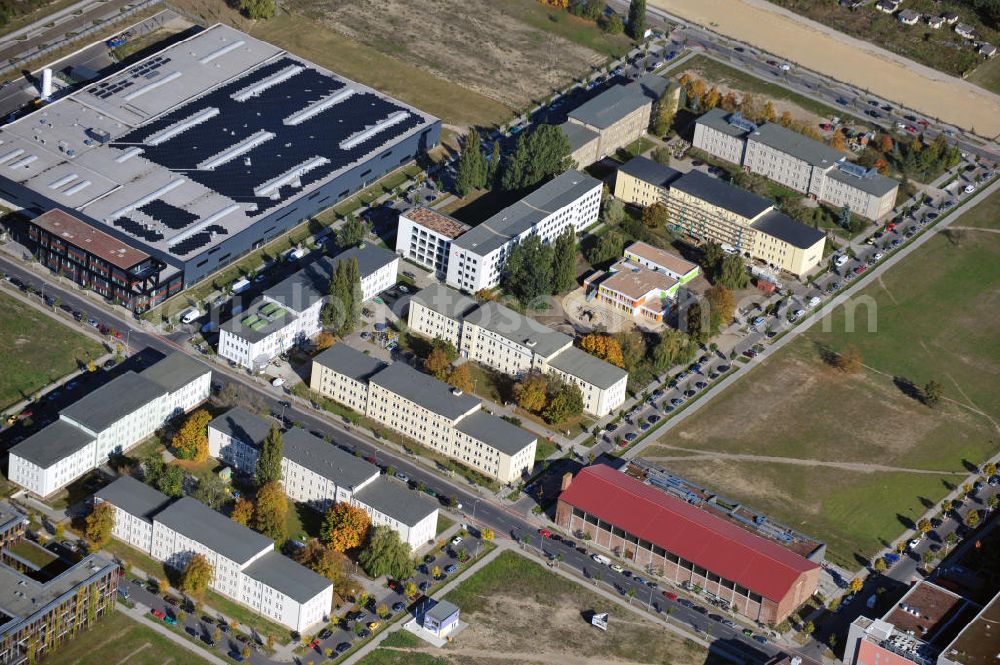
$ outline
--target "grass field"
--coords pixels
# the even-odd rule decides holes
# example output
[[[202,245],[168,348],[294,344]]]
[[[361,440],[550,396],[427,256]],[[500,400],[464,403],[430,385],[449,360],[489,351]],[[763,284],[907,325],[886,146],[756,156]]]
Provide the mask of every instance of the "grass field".
[[[624,35],[608,35],[593,22],[573,16],[564,10],[547,6],[535,0],[500,0],[495,3],[498,9],[540,30],[549,32],[609,57],[617,58],[627,53],[633,45],[632,40]]]
[[[42,659],[39,663],[72,663],[76,665],[140,665],[201,664],[209,662],[193,653],[180,647],[172,641],[144,625],[135,621],[115,610],[99,620],[91,630],[82,633],[72,640],[60,646],[51,657]]]
[[[829,332],[824,332],[822,322],[786,347],[643,453],[646,457],[736,500],[744,501],[777,519],[830,543],[830,558],[848,564],[889,542],[976,466],[997,450],[1000,395],[996,388],[1000,365],[1000,240],[998,216],[1000,194],[994,196],[953,223],[954,228],[937,236],[868,287],[853,302],[869,299],[877,309],[874,332],[868,332],[865,307],[857,308],[857,332],[849,332],[843,307],[829,319]],[[822,358],[830,350],[840,352],[852,346],[861,354],[865,366],[858,374],[845,374],[829,367]],[[932,379],[944,385],[944,400],[933,408],[919,400],[920,388]]]
[[[1000,93],[1000,59],[994,58],[984,62],[975,69],[972,74],[968,76],[968,80],[983,88],[995,93]]]
[[[3,371],[0,375],[0,408],[5,408],[25,398],[52,382],[85,365],[88,360],[99,357],[104,351],[100,344],[32,307],[10,296],[0,293],[0,348],[4,349]]]

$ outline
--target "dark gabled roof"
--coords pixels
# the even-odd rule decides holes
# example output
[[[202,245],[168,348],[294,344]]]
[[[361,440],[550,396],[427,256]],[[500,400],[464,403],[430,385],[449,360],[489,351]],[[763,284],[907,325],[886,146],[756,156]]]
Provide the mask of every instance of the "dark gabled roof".
[[[337,343],[315,356],[313,362],[328,368],[338,373],[360,382],[366,382],[384,367],[385,363],[376,358],[365,354],[343,343]]]
[[[431,609],[427,610],[426,615],[440,622],[449,618],[460,610],[456,605],[446,600],[438,600]]]
[[[585,126],[568,120],[560,125],[570,145],[571,151],[575,151],[598,138],[599,134]]]
[[[631,159],[617,170],[658,187],[666,187],[672,182],[682,176],[681,172],[642,156],[638,156]]]
[[[146,484],[129,476],[122,476],[110,484],[99,490],[94,494],[95,498],[105,501],[126,512],[148,522],[171,501],[171,498]]]
[[[657,76],[648,76],[630,83],[611,87],[568,113],[568,117],[579,122],[605,130],[643,105],[651,104],[666,90],[669,83],[665,78]]]
[[[183,352],[178,351],[170,354],[158,362],[142,371],[141,376],[152,381],[172,393],[182,388],[203,375],[212,372],[208,366],[194,359]]]
[[[746,218],[751,219],[772,207],[771,201],[699,171],[693,170],[674,181],[671,188],[688,194],[716,206],[728,210]]]
[[[117,421],[161,397],[169,392],[162,386],[144,375],[128,371],[90,393],[75,403],[61,410],[59,416],[70,419],[97,434]]]
[[[418,405],[427,410],[452,421],[480,406],[481,402],[474,396],[467,394],[456,394],[459,392],[447,384],[402,363],[394,363],[375,374],[368,383],[380,386],[393,393]]]
[[[277,552],[270,552],[252,563],[242,572],[251,578],[282,593],[299,603],[305,603],[311,600],[331,586],[331,581]]]
[[[488,301],[483,303],[476,309],[466,315],[465,321],[490,331],[520,346],[525,347],[541,357],[546,358],[571,344],[572,338],[502,305],[494,301]]]
[[[808,249],[825,237],[823,232],[803,224],[776,210],[772,210],[753,223],[751,227],[770,236],[776,237],[800,249]]]
[[[213,419],[209,424],[210,428],[227,434],[234,439],[251,446],[259,448],[270,431],[271,427],[270,422],[240,407],[234,407]]]
[[[582,470],[558,499],[645,540],[775,602],[781,602],[792,590],[803,574],[817,569],[818,565],[776,544],[605,465],[595,465]]]
[[[283,448],[283,456],[301,466],[334,482],[337,486],[348,488],[356,487],[380,473],[379,469],[372,464],[343,450],[337,446],[322,439],[300,428],[294,427],[282,434]]]
[[[155,520],[190,539],[198,542],[215,552],[241,565],[246,563],[263,550],[273,547],[273,541],[243,525],[239,524],[191,497],[182,497],[162,510],[155,516]]]
[[[437,512],[437,507],[428,499],[424,498],[421,494],[412,492],[399,482],[384,477],[380,477],[354,494],[353,499],[376,510],[409,527],[414,526],[429,516]]]
[[[748,136],[748,140],[756,141],[799,159],[813,166],[828,167],[843,159],[845,155],[839,151],[811,138],[776,123],[766,123]]]
[[[627,371],[592,355],[572,345],[555,356],[548,361],[549,365],[570,375],[576,377],[601,389],[608,389],[629,376]],[[665,277],[664,273],[654,273]]]
[[[483,411],[477,411],[461,419],[456,426],[457,430],[473,438],[483,442],[508,455],[513,456],[520,452],[538,440],[536,435],[515,425]]]
[[[56,420],[28,438],[12,447],[9,452],[43,469],[48,467],[82,449],[95,440],[93,437],[82,429],[64,420]]]
[[[456,290],[439,283],[434,283],[410,297],[410,302],[417,302],[425,307],[452,319],[461,320],[471,311],[477,307],[478,303],[473,299],[468,297]]]
[[[742,118],[738,113],[730,113],[720,108],[716,107],[699,116],[695,123],[703,125],[732,137],[741,138],[745,138],[749,132],[749,128],[757,126]]]
[[[873,195],[881,197],[899,187],[899,181],[880,174],[872,169],[863,176],[856,176],[839,167],[831,169],[827,175],[833,179]]]

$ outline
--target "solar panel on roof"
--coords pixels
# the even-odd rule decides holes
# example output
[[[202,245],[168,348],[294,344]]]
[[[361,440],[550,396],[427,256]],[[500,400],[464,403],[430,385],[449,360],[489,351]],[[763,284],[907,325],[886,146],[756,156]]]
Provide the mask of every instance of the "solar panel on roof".
[[[171,251],[175,254],[182,256],[190,253],[204,246],[210,242],[215,234],[220,233],[225,234],[229,232],[223,227],[219,225],[211,225],[204,230],[176,244],[171,246]]]
[[[836,163],[839,169],[844,172],[855,177],[862,178],[867,177],[872,171],[858,164],[844,161]]]
[[[173,230],[182,230],[199,219],[198,215],[192,213],[167,203],[161,200],[155,200],[139,208],[140,211],[152,218],[162,223],[169,228]]]
[[[154,229],[150,229],[136,221],[126,217],[119,217],[111,221],[115,226],[132,235],[150,242],[155,242],[163,239],[163,234]]]

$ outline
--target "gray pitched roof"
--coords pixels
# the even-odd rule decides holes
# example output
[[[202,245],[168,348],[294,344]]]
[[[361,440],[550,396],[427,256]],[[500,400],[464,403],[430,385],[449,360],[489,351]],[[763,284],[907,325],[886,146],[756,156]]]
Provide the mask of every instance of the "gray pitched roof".
[[[294,427],[282,434],[284,457],[334,482],[340,487],[351,488],[359,485],[380,473],[377,467],[300,428]]]
[[[513,456],[537,440],[536,435],[499,418],[483,411],[478,411],[461,419],[458,423],[456,429],[509,455]]]
[[[304,603],[314,598],[331,586],[331,582],[325,578],[277,552],[270,552],[254,562],[242,572],[251,578],[286,595],[299,603]]]
[[[827,175],[831,178],[868,193],[880,197],[894,190],[899,186],[899,182],[892,178],[870,171],[868,175],[861,177],[855,176],[838,168],[833,168]]]
[[[370,378],[370,384],[378,385],[436,414],[453,421],[463,415],[480,406],[480,401],[470,394],[455,394],[451,386],[402,363],[393,363]]]
[[[772,207],[771,201],[721,180],[710,176],[700,171],[693,170],[673,182],[671,188],[676,189],[747,218],[751,219]]]
[[[473,251],[482,255],[488,254],[525,232],[550,214],[576,200],[590,190],[601,187],[601,182],[577,170],[570,170],[549,181],[524,198],[499,212],[454,240],[452,246]]]
[[[466,316],[465,320],[495,333],[517,344],[530,348],[535,353],[546,359],[572,342],[572,338],[541,323],[518,313],[496,302],[490,301],[483,303],[475,310]]]
[[[82,449],[94,440],[92,436],[82,429],[64,420],[56,420],[11,448],[10,453],[26,460],[44,469],[49,467],[68,456]]]
[[[360,382],[365,382],[384,367],[385,363],[374,357],[365,354],[343,343],[337,343],[315,356],[313,362]]]
[[[583,125],[571,121],[567,121],[559,125],[566,136],[572,151],[575,151],[599,137],[598,133]]]
[[[153,516],[165,507],[172,500],[168,496],[144,483],[129,476],[122,476],[110,484],[97,491],[94,496],[148,522],[152,521]]]
[[[682,175],[679,171],[642,156],[638,156],[631,159],[617,170],[630,175],[638,179],[659,187],[665,187]]]
[[[75,403],[61,410],[60,415],[73,421],[94,432],[99,432],[121,419],[166,394],[167,390],[159,384],[143,375],[128,371],[90,393]]]
[[[733,114],[726,111],[720,108],[716,107],[699,116],[695,123],[709,127],[717,131],[733,137],[743,138],[749,133],[745,127],[730,121],[735,119]],[[744,120],[739,114],[735,114],[744,123],[749,121]]]
[[[801,223],[774,209],[753,223],[752,228],[780,239],[800,249],[807,249],[826,236],[823,232]]]
[[[388,516],[397,521],[410,527],[414,526],[430,515],[437,512],[437,507],[428,499],[419,494],[408,490],[400,482],[381,477],[354,494],[354,499]]]
[[[609,388],[628,376],[627,371],[594,356],[576,347],[570,347],[548,361],[549,365],[589,383],[603,389]]]
[[[815,140],[775,123],[766,123],[748,136],[748,140],[756,141],[797,158],[813,166],[828,167],[846,157],[843,153]]]
[[[432,608],[425,613],[425,616],[429,616],[438,621],[444,621],[460,610],[456,605],[446,600],[438,600]]]
[[[209,427],[224,433],[241,442],[259,448],[270,431],[271,427],[270,422],[240,407],[234,407],[210,421]]]
[[[245,563],[263,550],[273,547],[273,541],[243,525],[239,524],[191,497],[182,497],[162,510],[154,519],[190,539],[198,542],[219,554],[241,565]]]
[[[453,319],[460,320],[478,306],[477,302],[458,291],[437,282],[411,296],[410,302],[416,302],[431,310]]]
[[[649,76],[628,84],[613,86],[568,113],[569,118],[600,129],[606,129],[644,105],[650,104],[666,90],[668,82],[664,77]]]
[[[208,366],[194,359],[183,352],[178,351],[168,355],[158,362],[142,371],[140,375],[161,386],[171,393],[180,389],[203,375],[212,372]]]

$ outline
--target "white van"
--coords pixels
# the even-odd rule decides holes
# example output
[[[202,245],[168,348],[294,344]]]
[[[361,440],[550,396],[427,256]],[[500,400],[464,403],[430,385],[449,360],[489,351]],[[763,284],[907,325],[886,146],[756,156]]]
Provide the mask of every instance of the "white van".
[[[190,324],[198,318],[202,316],[202,313],[196,308],[190,308],[181,314],[180,321],[185,324]]]
[[[233,294],[238,294],[245,290],[249,287],[251,283],[249,279],[245,278],[241,278],[232,284],[231,290]]]
[[[609,565],[612,561],[607,557],[596,553],[591,555],[592,560],[597,563],[603,565]]]
[[[300,259],[306,256],[307,250],[300,248],[297,248],[287,251],[284,257],[286,262],[295,261]]]

